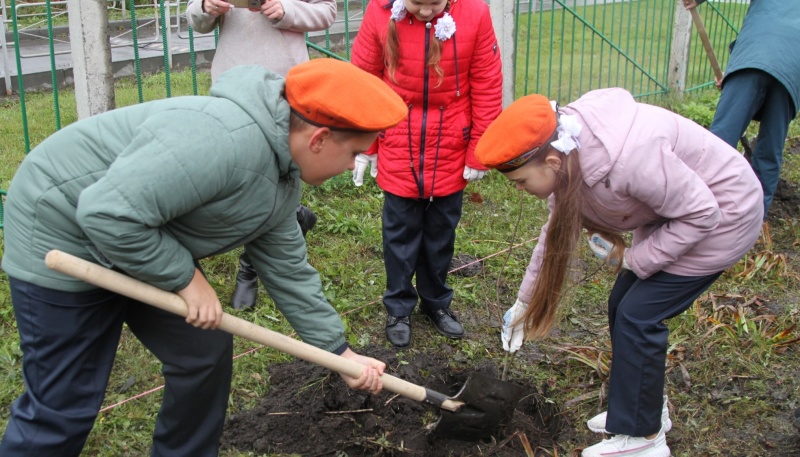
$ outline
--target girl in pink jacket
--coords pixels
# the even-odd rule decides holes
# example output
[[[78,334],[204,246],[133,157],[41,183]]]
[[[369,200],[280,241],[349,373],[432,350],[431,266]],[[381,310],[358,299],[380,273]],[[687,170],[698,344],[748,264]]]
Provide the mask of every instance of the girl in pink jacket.
[[[502,110],[502,70],[498,46],[487,4],[482,0],[372,0],[368,5],[352,51],[352,63],[379,77],[404,99],[408,108],[408,117],[400,125],[381,134],[373,149],[357,158],[354,179],[356,185],[361,185],[366,164],[371,163],[371,172],[384,194],[382,234],[387,283],[383,301],[388,313],[386,337],[395,347],[407,347],[411,340],[411,316],[418,303],[421,312],[428,317],[439,332],[450,338],[462,338],[464,330],[450,307],[454,292],[447,283],[447,274],[454,250],[456,227],[461,217],[463,192],[468,182],[482,178],[487,170],[474,157],[475,146],[486,128]]]
[[[623,88],[593,91],[561,109],[541,95],[524,96],[505,110],[487,130],[476,148],[476,158],[487,167],[498,169],[521,190],[549,201],[550,213],[526,271],[516,302],[505,315],[502,338],[505,351],[516,352],[525,338],[545,338],[552,327],[571,258],[584,228],[588,230],[590,248],[620,271],[607,303],[613,355],[610,378],[608,410],[588,421],[590,430],[616,435],[582,451],[585,457],[612,455],[662,457],[671,455],[664,436],[672,426],[663,394],[668,331],[664,320],[680,314],[727,269],[747,253],[759,236],[763,212],[763,195],[759,181],[741,154],[701,126],[665,109],[637,102]],[[627,249],[620,233],[632,231],[632,245]]]

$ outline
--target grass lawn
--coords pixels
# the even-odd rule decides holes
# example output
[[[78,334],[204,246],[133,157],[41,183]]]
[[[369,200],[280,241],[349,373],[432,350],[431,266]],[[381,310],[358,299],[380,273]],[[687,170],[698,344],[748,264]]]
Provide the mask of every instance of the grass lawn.
[[[772,220],[772,243],[762,240],[745,259],[729,270],[691,310],[670,321],[671,335],[667,384],[676,425],[669,438],[674,455],[792,455],[769,449],[795,449],[797,439],[789,423],[790,412],[798,403],[798,348],[792,342],[798,335],[794,329],[798,316],[798,250],[800,223],[797,208],[785,210]],[[414,351],[445,349],[464,364],[501,363],[503,355],[499,342],[498,316],[511,304],[546,211],[543,202],[519,195],[499,173],[491,173],[483,180],[470,185],[466,191],[482,197],[465,199],[464,216],[458,230],[456,252],[484,259],[484,273],[471,277],[450,276],[456,294],[453,307],[472,324],[465,339],[454,343],[434,333],[418,335],[405,357],[413,357]],[[388,347],[383,335],[384,312],[380,299],[384,284],[380,230],[381,192],[370,179],[361,189],[352,186],[349,176],[340,176],[317,188],[306,188],[303,203],[317,211],[319,224],[309,235],[309,257],[322,276],[326,296],[343,316],[350,344],[357,350]],[[518,355],[512,375],[550,386],[548,400],[563,406],[567,427],[548,449],[561,455],[595,442],[581,423],[600,409],[610,347],[605,321],[605,300],[614,276],[599,269],[589,250],[582,247],[580,283],[571,289],[569,300],[562,308],[561,324],[549,340],[527,345]],[[156,391],[100,413],[84,455],[146,455],[160,398],[160,365],[126,330],[122,340],[104,405],[111,406],[142,392]],[[234,382],[230,399],[230,415],[249,410],[271,389],[266,368],[290,358],[237,338]],[[23,388],[19,372],[21,358],[6,277],[0,276],[0,368],[5,372],[0,381],[0,425],[7,420],[10,405]],[[17,106],[8,100],[0,111],[2,153],[0,185],[6,187],[17,164],[22,158]],[[232,292],[237,253],[233,252],[203,262],[210,279],[224,301]],[[288,334],[293,333],[262,289],[258,306],[253,312],[227,311],[258,324]],[[714,110],[714,94],[677,103],[671,108],[702,121]],[[29,96],[29,113],[46,114],[32,126],[48,124],[47,93]],[[784,176],[789,183],[800,183],[798,155],[787,154]],[[119,82],[119,105],[136,102],[136,89],[132,81]],[[163,74],[145,78],[146,100],[163,92]],[[191,93],[191,74],[173,73],[173,93]],[[793,125],[787,147],[797,147],[800,126]],[[61,92],[62,113],[67,113],[71,94],[66,90]],[[506,254],[513,232],[523,245]],[[246,456],[246,450],[224,449],[223,456]],[[201,93],[207,91],[208,75],[200,73]],[[48,133],[33,130],[34,145]],[[74,121],[65,115],[62,125]]]
[[[795,328],[800,314],[800,194],[800,123],[792,123],[783,170],[785,185],[770,214],[771,238],[763,237],[745,258],[723,275],[688,311],[668,322],[671,331],[666,384],[674,426],[667,439],[674,456],[788,456],[800,454],[800,435],[791,425],[791,412],[800,405],[800,332]],[[456,253],[483,259],[483,273],[469,277],[451,275],[449,280],[455,292],[453,307],[467,325],[466,338],[452,342],[433,332],[416,332],[412,347],[397,355],[407,360],[422,352],[440,352],[463,365],[502,364],[504,356],[499,337],[499,317],[512,303],[546,213],[545,203],[520,194],[497,172],[467,187],[463,217],[457,231]],[[598,440],[583,423],[604,407],[610,348],[606,320],[606,299],[614,278],[582,244],[573,286],[560,310],[560,323],[549,339],[524,345],[511,366],[511,377],[547,387],[544,400],[559,407],[563,425],[553,440],[534,445],[535,455],[571,455]],[[383,331],[385,312],[380,301],[385,282],[381,238],[382,193],[369,177],[363,187],[354,188],[348,172],[304,193],[303,203],[318,213],[318,225],[308,235],[309,258],[321,274],[325,294],[343,317],[349,342],[357,351],[390,350]],[[574,19],[559,13],[520,17],[521,36],[530,36],[530,48],[517,54],[517,86],[522,93],[541,92],[565,102],[590,88],[634,82],[633,92],[646,93],[655,89],[636,69],[613,54],[606,43],[581,41],[596,50],[587,54],[550,56],[551,41],[565,47],[585,38]],[[147,456],[153,427],[161,399],[160,363],[125,329],[103,407],[83,453],[87,456]],[[238,338],[235,342],[234,376],[229,405],[230,416],[250,411],[271,390],[268,368],[291,358]],[[652,33],[666,34],[668,23],[647,1],[607,5],[607,19],[584,13],[603,34],[628,45],[620,46],[653,75],[662,74],[666,42],[644,45],[634,29],[604,29],[613,8],[625,9],[650,24]],[[21,356],[6,275],[0,272],[0,431],[4,430],[11,404],[24,388],[20,375]],[[17,101],[0,98],[0,189],[6,189],[25,152]],[[32,147],[54,131],[53,101],[50,93],[26,95]],[[649,97],[647,102],[661,104],[707,126],[713,115],[717,94],[709,90],[683,100]],[[232,293],[238,251],[203,261],[204,270],[224,303]],[[289,335],[293,332],[262,288],[258,306],[252,311],[225,310],[257,324]],[[72,90],[59,90],[60,125],[76,121]],[[118,81],[117,107],[139,102],[134,80]],[[164,74],[144,78],[144,100],[164,98]],[[192,76],[188,71],[171,74],[172,96],[192,94]],[[385,455],[414,455],[387,436],[375,437]],[[222,456],[239,457],[258,455],[244,449],[223,448]],[[208,93],[208,73],[198,73],[199,94]],[[609,78],[619,65],[623,74]],[[722,27],[709,19],[707,28]],[[508,253],[510,243],[522,244]],[[720,8],[742,8],[721,3]]]

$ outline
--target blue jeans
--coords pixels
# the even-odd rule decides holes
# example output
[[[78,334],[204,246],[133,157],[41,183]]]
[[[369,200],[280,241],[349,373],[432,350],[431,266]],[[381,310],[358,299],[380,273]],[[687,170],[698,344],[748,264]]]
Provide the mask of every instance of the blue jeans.
[[[4,437],[0,443],[0,453],[3,457],[28,456],[79,456],[94,422],[105,394],[123,324],[161,361],[166,384],[153,438],[151,456],[217,456],[228,399],[232,372],[232,336],[224,332],[198,329],[186,323],[184,318],[102,289],[80,292],[64,292],[9,278],[13,305],[23,354],[22,373],[26,391],[13,403]]]
[[[761,121],[755,147],[752,152],[751,165],[760,181],[764,192],[764,216],[765,220],[780,178],[784,145],[789,125],[796,113],[792,98],[784,86],[770,74],[757,69],[747,69],[734,72],[725,78],[722,92],[710,130],[730,145],[735,147],[751,121],[755,119]]]

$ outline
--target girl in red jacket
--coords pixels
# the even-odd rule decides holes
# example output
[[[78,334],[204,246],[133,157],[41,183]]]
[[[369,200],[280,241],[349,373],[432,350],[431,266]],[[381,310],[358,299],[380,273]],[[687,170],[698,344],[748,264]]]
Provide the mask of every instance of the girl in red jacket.
[[[381,134],[371,150],[355,159],[354,182],[361,186],[366,165],[386,196],[383,211],[383,246],[387,283],[383,299],[388,313],[386,337],[396,347],[408,347],[411,337],[410,317],[419,300],[421,313],[429,318],[439,332],[451,338],[462,338],[463,328],[450,308],[453,292],[446,280],[455,242],[455,230],[461,216],[463,191],[467,183],[484,177],[486,170],[474,157],[474,148],[486,128],[502,110],[502,71],[499,51],[487,4],[482,0],[370,0],[352,51],[352,63],[380,77],[402,97],[408,106],[408,118],[399,125]],[[416,288],[411,281],[416,274]]]

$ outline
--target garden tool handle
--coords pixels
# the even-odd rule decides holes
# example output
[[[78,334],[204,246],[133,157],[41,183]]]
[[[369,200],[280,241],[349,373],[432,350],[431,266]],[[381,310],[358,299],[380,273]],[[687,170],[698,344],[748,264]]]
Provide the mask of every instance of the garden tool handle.
[[[689,8],[692,18],[692,19],[712,67],[715,76],[718,81],[722,81],[723,75],[707,33],[697,8]]]
[[[58,250],[52,250],[44,257],[47,267],[94,285],[184,317],[188,315],[188,308],[184,300],[177,294],[168,292],[118,272]],[[218,329],[240,337],[250,340],[354,378],[359,378],[365,366],[361,364],[273,331],[224,312]],[[416,401],[426,402],[438,407],[457,412],[464,403],[449,398],[442,394],[387,374],[382,374],[381,380],[385,389]]]

